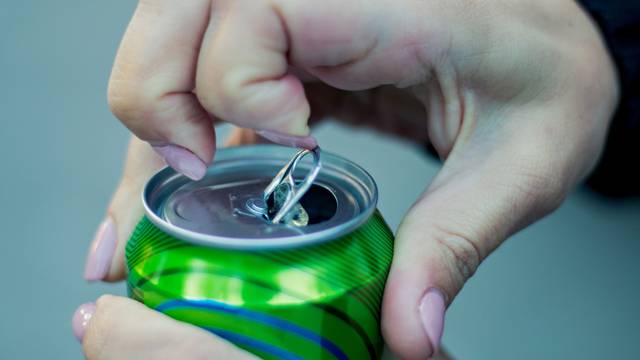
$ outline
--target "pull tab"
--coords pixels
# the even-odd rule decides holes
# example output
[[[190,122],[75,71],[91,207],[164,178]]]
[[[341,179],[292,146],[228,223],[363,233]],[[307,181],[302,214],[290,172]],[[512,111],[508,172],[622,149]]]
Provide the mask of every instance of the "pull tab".
[[[298,203],[314,182],[322,166],[320,158],[320,148],[317,147],[312,150],[305,149],[301,150],[282,168],[263,192],[263,200],[265,204],[273,204],[273,209],[268,205],[266,213],[268,220],[275,224],[281,222],[296,205],[301,207]],[[313,158],[313,166],[311,170],[300,184],[296,184],[293,174],[295,169],[300,161],[308,154],[312,154]],[[302,220],[303,224],[297,225],[294,221],[294,225],[301,226],[307,225],[303,219],[297,219]]]

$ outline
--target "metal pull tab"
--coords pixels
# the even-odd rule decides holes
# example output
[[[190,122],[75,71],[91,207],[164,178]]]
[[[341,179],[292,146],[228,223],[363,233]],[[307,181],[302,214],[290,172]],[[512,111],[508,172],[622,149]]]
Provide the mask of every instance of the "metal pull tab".
[[[275,224],[281,222],[296,205],[301,207],[298,203],[314,182],[322,166],[320,155],[320,148],[317,147],[312,150],[305,149],[301,150],[282,168],[263,192],[263,200],[267,207],[266,213],[268,220]],[[313,158],[313,166],[311,170],[300,184],[296,184],[293,174],[295,169],[300,161],[308,154],[312,154]],[[305,222],[297,226],[303,226],[307,223]]]

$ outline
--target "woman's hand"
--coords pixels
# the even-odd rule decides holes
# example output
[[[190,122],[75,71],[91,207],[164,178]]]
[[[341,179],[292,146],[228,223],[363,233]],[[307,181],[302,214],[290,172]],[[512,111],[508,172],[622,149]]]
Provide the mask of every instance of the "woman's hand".
[[[406,359],[430,357],[437,349],[442,335],[445,310],[484,258],[510,235],[556,208],[571,188],[590,171],[600,153],[617,97],[615,71],[595,27],[572,0],[523,1],[433,1],[243,0],[141,1],[118,52],[109,88],[109,100],[113,111],[139,138],[153,145],[167,163],[191,178],[200,178],[213,158],[215,143],[212,123],[216,117],[240,126],[260,130],[263,136],[281,143],[314,146],[314,140],[309,137],[308,120],[332,115],[346,122],[367,125],[417,141],[429,141],[445,161],[443,168],[406,215],[397,233],[395,256],[383,303],[383,333],[392,350]],[[98,236],[87,266],[87,279],[115,279],[124,276],[122,248],[141,212],[136,194],[152,166],[142,166],[128,171],[112,203],[109,219]],[[143,164],[160,164],[147,149],[136,158]],[[112,261],[94,261],[110,251],[116,253]],[[246,130],[235,138],[256,136]]]
[[[75,312],[72,322],[74,334],[82,343],[85,355],[89,360],[175,359],[195,360],[202,359],[255,359],[255,357],[227,342],[197,327],[174,320],[133,300],[114,296],[104,295],[95,302],[81,305]],[[84,276],[88,280],[120,281],[125,278],[124,248],[137,223],[143,215],[143,207],[139,200],[142,189],[147,179],[164,165],[162,160],[147,144],[133,137],[130,143],[122,179],[108,209],[107,218],[99,228],[89,253]]]
[[[90,360],[111,360],[170,359],[201,360],[199,359],[242,360],[257,359],[256,357],[215,336],[197,327],[174,320],[133,300],[126,298],[104,295],[94,303],[90,303],[80,306],[74,315],[73,322],[74,333],[82,343],[86,358]]]
[[[95,303],[82,304],[75,312],[72,321],[73,332],[77,339],[82,342],[85,355],[89,360],[114,359],[122,360],[131,359],[183,359],[187,360],[206,359],[253,359],[254,357],[209,333],[198,328],[172,319],[130,299],[103,294]],[[107,218],[99,228],[88,257],[84,277],[89,281],[102,280],[113,282],[123,280],[126,276],[124,248],[136,225],[144,212],[139,199],[144,185],[148,179],[164,165],[161,158],[145,143],[132,136],[129,146],[122,179],[108,209]],[[225,146],[235,146],[265,142],[252,131],[236,129],[227,141]],[[435,360],[450,360],[449,356],[441,351]]]

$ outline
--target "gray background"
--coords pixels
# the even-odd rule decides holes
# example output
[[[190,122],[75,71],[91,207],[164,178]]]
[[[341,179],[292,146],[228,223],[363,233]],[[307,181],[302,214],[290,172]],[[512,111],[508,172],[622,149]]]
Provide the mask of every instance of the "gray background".
[[[0,223],[1,235],[0,268],[1,279],[0,358],[15,359],[81,359],[80,347],[70,333],[69,319],[76,306],[105,292],[123,294],[123,285],[87,284],[81,279],[86,251],[119,176],[128,133],[109,113],[105,98],[105,88],[115,50],[135,4],[131,1],[0,1],[0,9]],[[573,194],[559,211],[511,239],[484,263],[448,311],[444,343],[455,356],[464,359],[535,359],[544,358],[623,359],[638,358],[640,274],[637,258],[640,251],[640,202],[606,203],[580,192]],[[369,169],[381,187],[380,207],[393,227],[397,226],[402,214],[438,169],[438,164],[424,156],[421,150],[362,130],[350,130],[328,124],[315,133],[326,149],[345,155]]]

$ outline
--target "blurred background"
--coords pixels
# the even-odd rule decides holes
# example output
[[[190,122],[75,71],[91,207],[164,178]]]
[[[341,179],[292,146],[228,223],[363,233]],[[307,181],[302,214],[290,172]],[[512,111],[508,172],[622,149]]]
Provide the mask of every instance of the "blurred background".
[[[124,294],[124,285],[86,284],[82,278],[86,252],[120,174],[128,133],[110,113],[106,101],[106,85],[115,52],[136,1],[22,1],[0,1],[0,157],[2,161],[0,181],[0,272],[4,284],[1,288],[0,357],[7,359],[82,359],[81,348],[71,334],[70,319],[75,308],[83,302],[95,300],[102,293]],[[640,201],[610,202],[578,189],[557,212],[509,240],[481,266],[448,311],[443,345],[459,359],[626,359],[637,358],[640,335],[640,265]],[[395,229],[406,209],[438,170],[439,164],[420,149],[369,132],[326,124],[314,131],[324,148],[352,159],[371,172],[381,189],[380,209]]]

